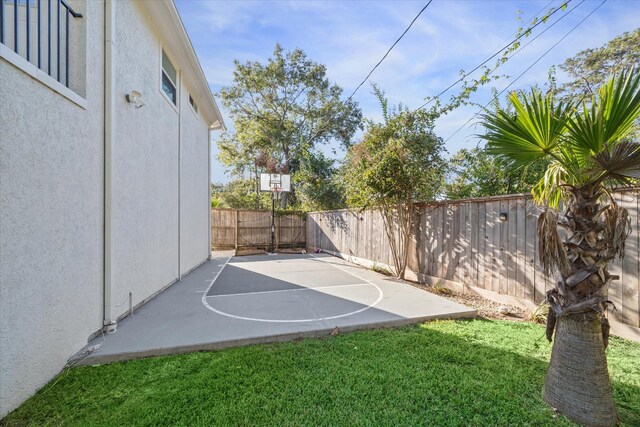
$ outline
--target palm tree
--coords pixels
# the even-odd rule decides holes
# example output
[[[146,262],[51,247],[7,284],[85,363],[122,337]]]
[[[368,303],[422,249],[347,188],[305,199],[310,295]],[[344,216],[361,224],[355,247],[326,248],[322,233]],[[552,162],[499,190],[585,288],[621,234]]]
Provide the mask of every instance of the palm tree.
[[[640,76],[636,70],[629,70],[609,79],[589,101],[556,103],[552,94],[533,90],[529,93],[511,93],[508,100],[515,110],[515,116],[499,109],[496,113],[482,115],[488,151],[509,161],[513,168],[519,168],[541,159],[547,159],[549,164],[543,176],[532,191],[535,201],[545,207],[537,222],[539,257],[546,273],[556,273],[556,286],[545,296],[550,307],[547,322],[547,337],[551,342],[555,329],[555,335],[550,364],[545,381],[544,396],[546,402],[572,420],[587,425],[616,425],[617,419],[605,357],[609,328],[605,313],[608,307],[607,292],[610,282],[619,278],[607,272],[607,264],[617,256],[623,258],[625,239],[632,230],[627,211],[617,205],[610,193],[611,187],[633,185],[640,176],[640,145],[635,134],[635,122],[640,115]]]

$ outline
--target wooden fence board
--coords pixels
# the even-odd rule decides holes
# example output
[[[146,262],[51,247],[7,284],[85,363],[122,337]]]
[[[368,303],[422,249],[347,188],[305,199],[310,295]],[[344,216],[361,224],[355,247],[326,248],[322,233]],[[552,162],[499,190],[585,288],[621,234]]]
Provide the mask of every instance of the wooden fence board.
[[[609,265],[608,271],[609,269],[610,274],[619,276],[620,279],[612,281],[609,287],[608,297],[614,304],[616,308],[615,310],[610,310],[608,315],[616,321],[623,323],[624,319],[623,312],[624,308],[622,304],[622,283],[624,278],[623,275],[623,263],[617,256]],[[613,194],[617,204],[621,204],[621,198],[620,194]]]
[[[525,299],[539,303],[545,298],[542,292],[536,289],[535,280],[536,249],[535,216],[532,211],[531,200],[524,200],[524,206],[523,219],[525,231],[525,240],[526,244],[525,251],[525,261],[524,265],[525,277],[524,281],[525,295]]]
[[[492,215],[490,219],[492,223],[493,234],[492,249],[492,279],[491,290],[498,293],[500,292],[500,276],[501,272],[500,245],[501,228],[499,223],[500,201],[492,202]]]
[[[639,321],[638,290],[638,257],[626,256],[622,262],[621,293],[620,291],[623,323],[631,325],[638,326]],[[628,210],[632,228],[632,233],[627,239],[625,246],[625,255],[632,253],[638,253],[639,248],[638,243],[638,237],[640,234],[638,228],[638,214],[637,195],[630,192],[621,195],[620,206]]]
[[[489,289],[487,286],[489,280],[487,263],[488,261],[487,253],[488,237],[488,233],[486,215],[487,204],[483,203],[476,203],[478,207],[478,227],[479,231],[478,248],[478,255],[477,266],[478,272],[476,285],[485,289]]]
[[[241,247],[268,247],[271,242],[271,211],[237,209],[229,209],[213,208],[212,213],[211,229],[212,241],[212,249],[231,249]],[[285,214],[276,216],[276,231],[275,236],[279,247],[306,246],[307,238],[307,228],[305,220],[296,215]]]
[[[507,294],[511,296],[517,297],[516,283],[517,267],[516,263],[517,261],[517,225],[518,221],[517,202],[516,200],[509,200],[507,209],[508,216],[506,225],[504,224],[508,232],[507,245],[505,249],[507,261]]]
[[[463,283],[471,285],[472,278],[475,278],[474,257],[472,256],[473,250],[473,234],[472,219],[474,210],[477,216],[477,209],[472,203],[464,203],[465,213],[464,217],[461,216],[462,227],[465,229],[465,237],[463,243],[463,250],[462,254],[464,273],[464,279]]]
[[[500,266],[499,279],[500,283],[499,288],[499,292],[503,294],[508,294],[508,241],[509,237],[508,230],[508,222],[504,222],[498,219],[498,222],[500,230],[500,241],[499,245],[500,255]],[[508,212],[509,200],[504,200],[500,202],[500,207],[499,214]]]
[[[526,222],[525,201],[521,199],[516,201],[516,230],[517,235],[516,242],[516,257],[514,267],[516,269],[516,273],[514,285],[516,290],[515,295],[518,298],[526,298],[525,293],[526,287],[525,283],[526,255]]]

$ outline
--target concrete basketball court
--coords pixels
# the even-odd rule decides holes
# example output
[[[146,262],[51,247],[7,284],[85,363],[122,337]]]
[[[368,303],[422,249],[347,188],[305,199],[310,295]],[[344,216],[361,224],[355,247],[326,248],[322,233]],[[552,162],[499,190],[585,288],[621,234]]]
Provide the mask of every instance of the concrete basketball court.
[[[281,254],[253,256],[218,258],[208,261],[183,278],[119,323],[116,333],[97,337],[86,348],[100,346],[98,350],[79,359],[78,364],[95,364],[144,357],[224,348],[234,346],[289,340],[304,337],[325,336],[332,333],[421,322],[429,319],[471,317],[476,314],[475,310],[325,254]]]

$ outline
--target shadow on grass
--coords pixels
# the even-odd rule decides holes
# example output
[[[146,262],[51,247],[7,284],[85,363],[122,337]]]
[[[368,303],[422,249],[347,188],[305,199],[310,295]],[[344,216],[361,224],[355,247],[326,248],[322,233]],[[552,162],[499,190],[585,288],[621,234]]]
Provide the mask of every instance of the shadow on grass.
[[[71,369],[0,423],[4,425],[267,425],[443,425],[451,426],[573,425],[562,417],[556,417],[542,400],[542,387],[551,346],[542,340],[543,330],[537,325],[475,319],[467,321],[446,321],[388,330],[363,331],[322,339],[307,339],[295,342],[255,346],[203,353],[147,359],[101,366]],[[640,374],[634,366],[640,346],[613,339],[610,354],[615,396],[623,425],[640,425]],[[617,377],[618,371],[625,374],[623,379]]]

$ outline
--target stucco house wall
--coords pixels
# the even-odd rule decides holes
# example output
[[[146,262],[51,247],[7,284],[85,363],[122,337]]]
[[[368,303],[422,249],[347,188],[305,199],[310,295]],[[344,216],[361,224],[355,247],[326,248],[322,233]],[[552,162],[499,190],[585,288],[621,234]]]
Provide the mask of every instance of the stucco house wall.
[[[184,275],[207,259],[210,253],[209,235],[201,231],[209,228],[210,201],[209,194],[209,168],[207,160],[209,155],[209,149],[208,144],[202,144],[207,138],[208,130],[205,122],[199,112],[194,111],[189,102],[189,94],[194,92],[183,82],[180,95],[181,123],[180,156],[181,162],[180,177],[180,274]]]
[[[78,73],[86,74],[86,92],[84,108],[32,77],[3,58],[0,61],[0,418],[42,386],[61,370],[70,356],[87,343],[87,337],[102,327],[103,260],[103,32],[104,8],[102,2],[76,1],[72,4],[85,16],[79,24],[95,30],[86,32],[86,62],[78,66]]]
[[[118,317],[129,310],[129,292],[133,306],[178,278],[178,171],[179,119],[178,109],[161,92],[160,82],[161,70],[161,44],[139,7],[133,2],[116,2],[116,109],[114,159],[112,172],[113,216],[112,220],[113,314]],[[144,107],[137,109],[126,101],[125,96],[133,90],[140,92],[145,103]],[[206,145],[206,139],[200,142]]]
[[[77,52],[72,52],[71,89],[65,88],[0,43],[0,204],[0,418],[19,405],[63,369],[69,358],[84,347],[110,320],[124,316],[209,257],[209,129],[225,127],[172,0],[136,1],[70,0],[73,7],[84,16],[76,22]],[[167,52],[178,72],[178,105],[173,105],[160,89],[162,48]],[[135,90],[141,93],[145,106],[137,108],[124,97]],[[113,91],[106,70],[109,49],[113,51]],[[115,33],[111,43],[108,32],[110,16],[115,18]],[[189,105],[190,93],[199,107],[198,114]],[[113,108],[108,100],[113,92]]]

